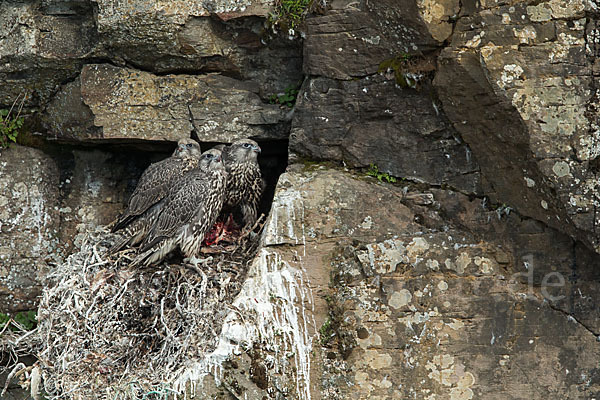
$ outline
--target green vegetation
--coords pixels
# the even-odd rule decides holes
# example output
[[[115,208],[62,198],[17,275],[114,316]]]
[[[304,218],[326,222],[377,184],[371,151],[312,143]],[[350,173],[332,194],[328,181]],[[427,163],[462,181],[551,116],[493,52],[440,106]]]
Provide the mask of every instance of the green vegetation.
[[[14,116],[15,107],[21,96],[20,94],[15,100],[9,110],[5,109],[0,109],[0,148],[8,148],[11,142],[16,143],[17,138],[24,123],[24,119],[20,116],[25,100],[24,94]]]
[[[310,10],[314,0],[279,0],[277,5],[276,12],[269,16],[267,23],[275,29],[294,35],[295,31],[302,23]]]
[[[293,107],[296,101],[297,96],[299,92],[300,82],[299,84],[287,86],[284,90],[284,92],[276,94],[269,96],[269,104],[279,104],[284,105],[291,108]]]
[[[395,183],[397,182],[397,178],[388,174],[388,173],[383,172],[379,171],[379,169],[377,165],[371,163],[368,170],[366,171],[367,176],[371,176],[376,178],[381,182],[385,181],[389,183]]]
[[[319,330],[320,336],[320,344],[325,347],[329,345],[330,340],[335,336],[335,333],[332,326],[332,322],[331,318],[328,318],[323,324]]]
[[[296,29],[303,20],[313,0],[281,0],[280,5],[279,14],[280,18],[283,17],[288,23],[288,29]]]
[[[13,331],[19,331],[20,329],[19,325],[26,330],[30,330],[34,329],[37,325],[37,318],[36,311],[31,310],[29,311],[16,313],[14,317],[8,315],[0,312],[0,331],[4,330],[8,324],[10,329]]]
[[[19,113],[13,117],[11,115],[11,110],[0,109],[0,148],[8,148],[11,142],[16,142],[17,137],[24,122],[23,118],[19,116]]]

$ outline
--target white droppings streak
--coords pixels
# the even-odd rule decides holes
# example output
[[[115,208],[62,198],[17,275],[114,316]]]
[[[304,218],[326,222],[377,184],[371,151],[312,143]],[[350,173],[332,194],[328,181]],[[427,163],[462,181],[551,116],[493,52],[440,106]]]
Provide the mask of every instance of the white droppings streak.
[[[277,193],[272,206],[271,217],[268,221],[265,227],[265,245],[290,244],[305,244],[304,219],[304,205],[301,193],[292,188],[282,190]],[[285,184],[287,180],[284,173],[280,179],[279,186]],[[299,216],[299,221],[295,218]],[[301,237],[299,231],[301,230]]]
[[[308,303],[312,303],[312,294],[310,289],[305,283],[305,277],[302,271],[292,267],[288,263],[281,259],[280,255],[267,249],[261,249],[250,269],[249,275],[232,307],[237,312],[232,312],[226,317],[216,349],[201,361],[188,366],[179,374],[174,386],[177,391],[185,393],[186,384],[191,384],[194,392],[196,385],[201,385],[202,379],[209,374],[214,376],[218,384],[222,376],[222,364],[232,355],[240,354],[243,347],[251,347],[253,343],[265,343],[268,348],[274,350],[276,358],[284,357],[288,354],[294,353],[296,391],[300,399],[309,400],[311,396],[310,391],[310,352],[312,348],[312,336],[308,331],[307,321],[311,316],[306,314]],[[280,363],[284,373],[294,374],[292,371],[285,371],[285,363]]]

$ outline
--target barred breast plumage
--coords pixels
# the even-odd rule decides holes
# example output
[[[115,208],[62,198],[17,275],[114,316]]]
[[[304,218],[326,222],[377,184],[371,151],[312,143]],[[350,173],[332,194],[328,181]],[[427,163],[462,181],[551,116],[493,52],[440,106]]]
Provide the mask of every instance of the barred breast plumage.
[[[234,142],[223,150],[223,159],[228,173],[227,196],[225,202],[227,208],[234,208],[239,206],[241,210],[244,224],[247,227],[252,225],[256,221],[258,208],[264,187],[264,184],[257,158],[261,150],[255,141],[248,139],[242,139]]]

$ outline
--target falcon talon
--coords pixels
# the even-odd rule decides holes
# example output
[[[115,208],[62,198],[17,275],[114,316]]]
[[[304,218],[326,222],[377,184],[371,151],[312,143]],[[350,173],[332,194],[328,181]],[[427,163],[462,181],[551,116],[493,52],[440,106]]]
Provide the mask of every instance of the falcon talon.
[[[213,261],[213,257],[211,256],[208,257],[203,259],[204,258],[197,258],[194,254],[192,257],[186,258],[183,261],[188,264],[192,265],[193,267],[198,268],[198,265],[203,265],[201,266],[206,267]]]

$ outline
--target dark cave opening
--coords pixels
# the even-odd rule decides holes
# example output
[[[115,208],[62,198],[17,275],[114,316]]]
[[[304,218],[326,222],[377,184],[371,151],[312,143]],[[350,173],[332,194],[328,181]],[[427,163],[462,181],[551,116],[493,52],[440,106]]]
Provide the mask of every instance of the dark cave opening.
[[[145,141],[134,142],[112,141],[99,143],[91,142],[81,142],[45,141],[42,150],[53,158],[58,168],[60,194],[58,207],[68,212],[61,213],[61,228],[58,234],[60,242],[64,244],[66,250],[70,250],[81,223],[86,222],[88,226],[109,224],[123,211],[143,172],[150,164],[170,156],[176,146],[175,142]],[[257,140],[262,150],[258,160],[266,185],[257,215],[269,215],[276,185],[280,175],[286,170],[288,163],[288,140]],[[205,151],[222,143],[214,142],[200,142],[201,148]]]

